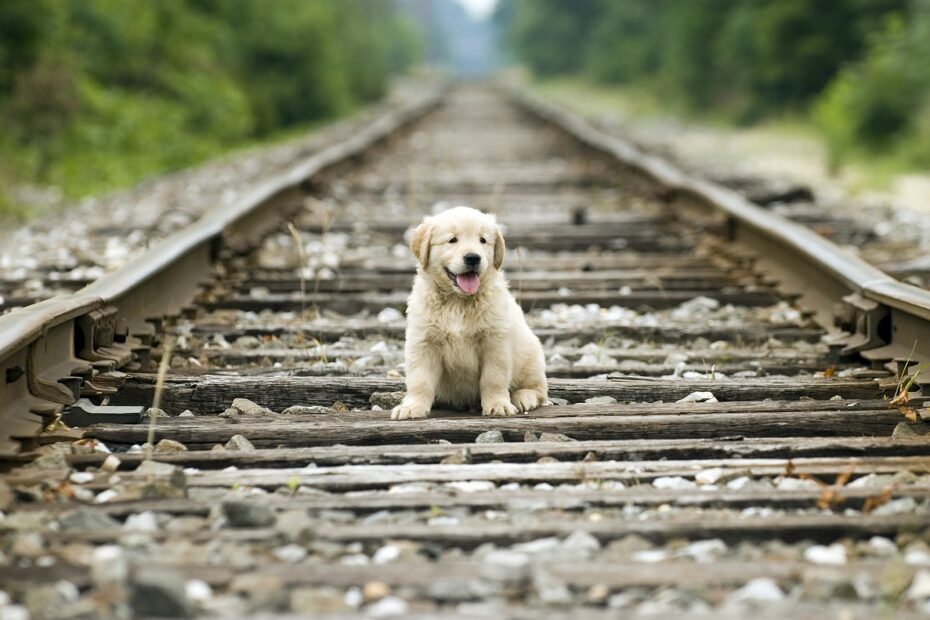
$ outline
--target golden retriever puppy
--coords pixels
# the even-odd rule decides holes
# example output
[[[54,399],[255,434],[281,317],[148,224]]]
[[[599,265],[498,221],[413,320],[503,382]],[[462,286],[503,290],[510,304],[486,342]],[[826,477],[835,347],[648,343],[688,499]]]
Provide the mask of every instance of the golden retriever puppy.
[[[547,385],[544,354],[540,342],[527,325],[522,310],[510,292],[501,268],[505,252],[505,242],[494,217],[466,207],[456,207],[425,219],[413,232],[410,246],[419,263],[411,295],[408,300],[405,357],[407,391],[402,403],[393,409],[391,419],[401,420],[427,417],[435,402],[458,409],[480,405],[483,416],[508,416],[532,410],[547,403]]]

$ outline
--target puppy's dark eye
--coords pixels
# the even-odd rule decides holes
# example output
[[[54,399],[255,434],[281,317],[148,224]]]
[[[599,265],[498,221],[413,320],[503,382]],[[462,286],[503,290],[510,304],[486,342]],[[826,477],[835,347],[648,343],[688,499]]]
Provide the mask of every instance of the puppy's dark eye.
[[[449,243],[455,243],[457,242],[457,238],[455,237],[454,237],[449,240]]]
[[[483,237],[480,238],[480,243],[484,244],[486,243],[486,239]]]

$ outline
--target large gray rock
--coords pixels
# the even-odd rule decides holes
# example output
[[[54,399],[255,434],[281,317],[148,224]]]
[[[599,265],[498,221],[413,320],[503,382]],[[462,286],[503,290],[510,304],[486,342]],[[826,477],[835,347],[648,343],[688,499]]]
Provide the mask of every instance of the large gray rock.
[[[505,440],[501,431],[495,430],[480,433],[475,440],[475,443],[479,444],[496,443],[503,443]]]
[[[226,450],[233,451],[254,451],[255,447],[247,438],[240,434],[236,434],[230,438],[224,447]]]
[[[242,398],[235,398],[231,404],[231,408],[239,412],[240,415],[251,416],[260,416],[270,414],[269,410],[248,399]]]
[[[184,581],[180,574],[161,570],[153,570],[142,566],[132,580],[130,590],[130,606],[135,617],[187,618],[192,616],[192,609],[186,594]]]
[[[58,520],[60,526],[63,531],[90,530],[101,530],[119,528],[121,524],[106,514],[88,509],[82,508],[62,515]]]
[[[333,409],[329,407],[314,405],[295,405],[287,408],[282,411],[282,415],[312,415],[334,413]]]
[[[401,391],[397,391],[393,392],[374,392],[369,399],[369,404],[372,406],[379,406],[385,410],[389,410],[400,404],[405,396],[405,392]]]
[[[275,525],[276,519],[274,512],[268,506],[256,502],[236,500],[229,500],[222,503],[222,511],[228,523],[231,527],[251,528],[270,527]]]

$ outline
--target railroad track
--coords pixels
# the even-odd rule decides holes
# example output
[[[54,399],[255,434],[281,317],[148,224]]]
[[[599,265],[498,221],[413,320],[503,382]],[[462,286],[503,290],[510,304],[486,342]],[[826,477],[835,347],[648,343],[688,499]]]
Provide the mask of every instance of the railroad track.
[[[904,617],[926,613],[930,592],[930,443],[924,435],[919,364],[926,361],[930,297],[845,254],[807,227],[754,207],[726,189],[684,175],[573,117],[519,92],[472,86],[432,94],[384,117],[224,210],[207,214],[119,272],[75,292],[0,317],[5,474],[0,485],[0,585],[37,617],[329,614],[419,617],[612,617],[621,610],[683,618],[703,611],[724,617]],[[506,228],[509,252],[504,264],[513,290],[545,347],[553,406],[504,419],[440,412],[425,421],[391,422],[387,411],[403,390],[403,308],[414,265],[403,233],[439,202],[493,210]],[[836,223],[836,235],[858,234]]]

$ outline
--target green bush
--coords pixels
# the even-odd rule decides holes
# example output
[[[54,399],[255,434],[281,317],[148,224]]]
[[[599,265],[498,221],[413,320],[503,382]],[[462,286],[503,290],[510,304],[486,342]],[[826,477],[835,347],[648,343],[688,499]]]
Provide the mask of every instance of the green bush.
[[[858,59],[867,45],[869,32],[887,16],[902,12],[910,0],[600,0],[503,0],[498,14],[509,34],[515,57],[542,77],[584,73],[603,83],[634,83],[651,88],[666,100],[699,111],[725,112],[737,120],[753,120],[767,114],[804,109],[848,62]]]
[[[930,0],[917,0],[907,18],[899,17],[888,21],[885,28],[872,40],[865,58],[843,70],[832,82],[819,99],[814,109],[814,117],[827,136],[832,162],[835,167],[853,156],[864,153],[882,153],[912,164],[930,165],[930,75],[925,71],[930,59]]]
[[[147,175],[186,166],[236,145],[343,113],[354,106],[383,96],[390,75],[406,69],[417,59],[417,33],[392,1],[382,0],[2,0],[0,9],[0,156],[5,162],[5,175],[33,182],[58,184],[71,197],[132,183]]]

